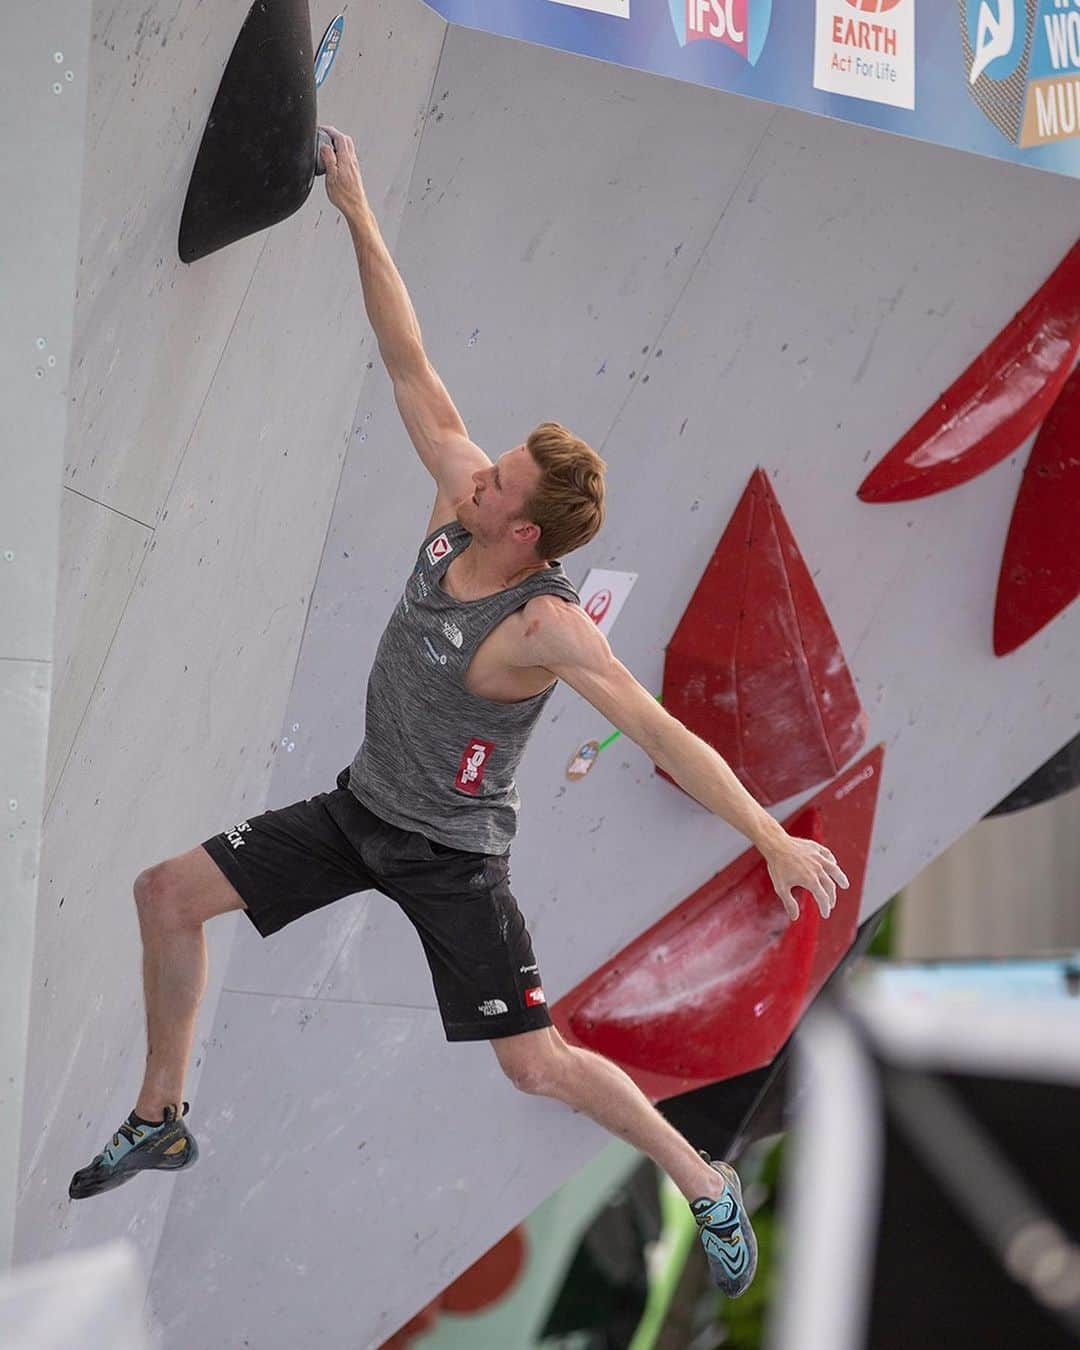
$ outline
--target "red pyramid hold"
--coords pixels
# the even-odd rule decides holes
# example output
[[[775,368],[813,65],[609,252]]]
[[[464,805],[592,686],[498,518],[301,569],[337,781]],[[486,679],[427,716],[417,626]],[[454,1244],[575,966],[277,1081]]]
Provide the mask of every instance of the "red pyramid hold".
[[[833,626],[763,469],[756,469],[666,650],[663,689],[664,707],[722,755],[745,786],[762,804],[773,804],[833,777],[864,745],[868,725]]]
[[[1021,483],[1008,534],[999,578],[994,626],[994,651],[997,656],[1008,654],[1030,639],[1080,595],[1080,367],[1071,375],[1035,440]]]
[[[748,849],[554,1005],[552,1019],[568,1042],[591,1048],[620,1064],[648,1096],[658,1100],[770,1064],[854,939],[860,911],[884,759],[884,746],[878,745],[783,824],[791,835],[826,843],[847,875],[851,887],[837,890],[837,904],[824,921],[808,891],[796,888],[801,917],[790,923],[769,878],[765,860],[756,849]]]

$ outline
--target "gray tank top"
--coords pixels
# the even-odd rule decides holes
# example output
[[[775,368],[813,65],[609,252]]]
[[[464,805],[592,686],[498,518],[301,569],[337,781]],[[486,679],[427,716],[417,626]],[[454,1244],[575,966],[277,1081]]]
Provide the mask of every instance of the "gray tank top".
[[[506,854],[516,831],[520,803],[514,777],[528,738],[553,689],[514,703],[502,703],[477,696],[465,688],[464,675],[478,646],[499,622],[540,594],[552,594],[579,605],[580,599],[559,563],[531,575],[516,586],[476,600],[459,602],[439,585],[451,561],[467,547],[473,536],[457,520],[442,527],[422,543],[414,570],[380,640],[367,688],[365,738],[351,765],[349,787],[358,800],[385,821],[461,850],[489,854]]]

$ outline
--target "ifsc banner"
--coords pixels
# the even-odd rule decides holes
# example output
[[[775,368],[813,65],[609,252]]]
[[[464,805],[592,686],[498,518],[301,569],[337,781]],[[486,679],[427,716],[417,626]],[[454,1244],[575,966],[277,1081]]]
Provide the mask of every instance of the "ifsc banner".
[[[1080,0],[424,0],[449,22],[930,142],[1080,178]]]

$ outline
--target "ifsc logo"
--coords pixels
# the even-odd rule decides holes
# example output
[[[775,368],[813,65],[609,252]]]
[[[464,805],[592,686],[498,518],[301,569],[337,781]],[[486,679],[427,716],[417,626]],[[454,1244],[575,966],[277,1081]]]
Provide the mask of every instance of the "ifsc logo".
[[[966,0],[966,21],[968,37],[972,53],[972,60],[968,78],[972,86],[984,72],[991,80],[1002,81],[1008,79],[1016,70],[1023,55],[1025,44],[1025,24],[1017,22],[1016,0]]]
[[[1029,143],[1024,121],[1029,120],[1030,80],[1033,42],[1040,9],[1040,0],[959,0],[962,18],[961,29],[968,90],[979,109],[1014,145]]]
[[[680,46],[685,47],[688,43],[703,40],[715,41],[735,51],[751,65],[756,65],[765,44],[771,21],[772,0],[668,0],[671,17]]]

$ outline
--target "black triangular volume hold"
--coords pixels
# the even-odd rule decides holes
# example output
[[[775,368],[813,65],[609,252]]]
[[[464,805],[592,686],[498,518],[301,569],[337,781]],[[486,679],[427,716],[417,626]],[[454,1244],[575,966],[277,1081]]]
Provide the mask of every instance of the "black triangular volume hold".
[[[1080,783],[1080,734],[1078,734],[1011,792],[986,815],[986,819],[1022,810],[1052,799],[1076,788]]]
[[[214,100],[194,166],[180,225],[178,245],[180,259],[187,264],[287,218],[305,203],[315,178],[316,106],[309,0],[255,0],[239,33]]]

